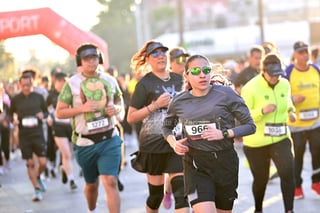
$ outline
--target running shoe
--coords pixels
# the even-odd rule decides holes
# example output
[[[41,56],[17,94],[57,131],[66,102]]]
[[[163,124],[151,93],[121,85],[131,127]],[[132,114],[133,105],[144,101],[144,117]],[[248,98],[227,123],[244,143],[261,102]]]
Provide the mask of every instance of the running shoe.
[[[171,197],[172,193],[170,192],[166,192],[163,199],[163,205],[165,209],[170,209],[172,205],[172,201]]]
[[[68,182],[67,174],[65,173],[64,169],[60,169],[62,170],[62,183],[65,184]]]
[[[51,169],[50,172],[52,178],[56,178],[56,174],[54,169]]]
[[[295,190],[294,199],[297,199],[295,200],[300,199],[304,198],[304,194],[301,186],[298,187],[297,186]]]
[[[75,180],[71,180],[70,183],[70,189],[73,190],[77,189],[77,187],[78,187],[74,181]]]
[[[36,189],[35,192],[34,197],[33,195],[32,201],[37,202],[42,200],[43,198],[42,194],[40,189]]]
[[[118,177],[118,188],[120,192],[124,190],[124,186],[120,180],[119,179]]]
[[[37,180],[40,187],[40,189],[43,193],[44,192],[47,190],[47,187],[44,183],[41,178],[38,178]]]
[[[317,183],[312,183],[312,187],[311,187],[313,192],[317,194],[318,195],[320,195],[320,182],[315,182]]]

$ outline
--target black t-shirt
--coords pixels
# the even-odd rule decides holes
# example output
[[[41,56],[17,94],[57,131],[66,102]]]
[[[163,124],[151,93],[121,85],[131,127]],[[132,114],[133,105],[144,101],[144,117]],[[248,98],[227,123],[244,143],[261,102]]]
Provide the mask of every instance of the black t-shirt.
[[[258,71],[254,68],[250,66],[248,67],[247,67],[237,75],[234,85],[236,86],[234,87],[240,87],[244,86],[247,82],[257,75],[258,75]]]
[[[19,123],[19,135],[24,135],[28,136],[33,135],[39,135],[43,134],[42,121],[41,119],[37,119],[38,121],[38,125],[34,127],[30,128],[29,127],[27,128],[22,125],[23,123],[22,119],[31,118],[36,118],[36,114],[40,112],[43,112],[46,117],[47,113],[47,107],[44,99],[43,96],[35,92],[30,93],[30,95],[26,96],[21,93],[18,94],[12,98],[10,110],[10,116],[12,119],[13,113],[16,113],[18,117]]]
[[[47,102],[47,106],[48,106],[52,105],[55,110],[57,104],[59,93],[54,89],[53,89],[49,91],[49,94],[46,101]]]
[[[171,72],[170,73],[170,80],[165,81],[159,78],[151,72],[145,75],[137,84],[131,100],[130,106],[135,108],[140,109],[148,105],[153,101],[157,100],[160,95],[167,92],[173,97],[182,90],[183,80],[181,75]],[[156,120],[149,126],[154,130],[146,131],[142,132],[144,128],[145,122],[148,118],[152,118],[157,113],[163,113],[163,120],[166,113],[166,109],[162,109],[157,111],[145,119],[144,120],[142,125],[142,129],[139,136],[139,147],[141,151],[152,153],[163,153],[174,152],[170,146],[163,137],[161,129],[162,127],[162,121]]]

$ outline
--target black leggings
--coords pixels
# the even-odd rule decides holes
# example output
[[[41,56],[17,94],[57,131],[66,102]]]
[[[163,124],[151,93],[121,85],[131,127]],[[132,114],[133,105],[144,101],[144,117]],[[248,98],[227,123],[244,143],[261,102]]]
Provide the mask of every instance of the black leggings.
[[[0,126],[0,137],[1,135],[0,144],[0,165],[3,165],[3,160],[1,155],[1,151],[2,153],[3,151],[6,161],[9,161],[10,159],[10,129],[2,126],[1,128]]]
[[[292,145],[290,139],[287,138],[279,142],[269,145],[261,147],[252,147],[244,146],[244,152],[248,160],[250,167],[251,172],[253,176],[253,180],[252,189],[255,201],[255,211],[262,211],[262,206],[266,188],[269,178],[269,171],[270,163],[271,159],[272,159],[277,169],[280,179],[281,190],[285,207],[285,211],[293,210],[294,192],[295,188],[294,173],[294,162],[292,150]]]

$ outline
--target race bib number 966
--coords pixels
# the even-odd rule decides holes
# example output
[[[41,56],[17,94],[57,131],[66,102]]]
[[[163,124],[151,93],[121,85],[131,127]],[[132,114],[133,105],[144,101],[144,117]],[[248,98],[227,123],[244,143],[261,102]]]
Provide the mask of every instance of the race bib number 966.
[[[208,129],[208,126],[210,126],[214,128],[216,128],[216,124],[214,123],[210,123],[208,124],[203,124],[189,125],[185,125],[185,128],[186,132],[190,138],[194,140],[198,140],[201,139],[201,135],[203,131]]]

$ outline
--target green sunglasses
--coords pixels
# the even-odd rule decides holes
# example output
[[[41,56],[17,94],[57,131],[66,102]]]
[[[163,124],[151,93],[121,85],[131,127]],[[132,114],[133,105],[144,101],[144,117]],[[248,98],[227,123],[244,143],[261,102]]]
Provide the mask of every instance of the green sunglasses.
[[[193,75],[200,75],[201,71],[206,75],[210,74],[212,69],[211,68],[211,67],[206,66],[201,68],[199,67],[195,67],[190,69],[185,73],[187,74],[191,73]]]

